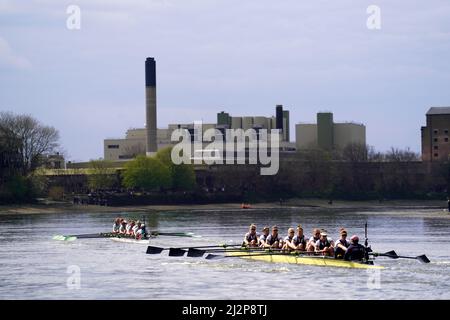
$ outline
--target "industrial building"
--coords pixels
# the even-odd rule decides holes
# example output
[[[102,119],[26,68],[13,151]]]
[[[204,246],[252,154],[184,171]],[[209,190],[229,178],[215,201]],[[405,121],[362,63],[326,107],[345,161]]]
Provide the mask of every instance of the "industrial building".
[[[156,87],[156,63],[154,58],[147,58],[145,62],[145,85],[146,107],[146,128],[137,128],[129,129],[126,133],[125,138],[104,140],[104,159],[113,161],[128,160],[133,158],[140,154],[154,155],[159,149],[178,143],[171,141],[172,132],[176,129],[183,128],[188,130],[193,137],[194,129],[194,124],[169,124],[168,128],[157,128],[157,110]],[[253,116],[235,117],[231,117],[228,113],[222,112],[217,115],[217,124],[202,124],[202,129],[204,133],[207,129],[215,128],[222,131],[224,129],[254,129],[257,131],[261,129],[280,129],[281,134],[280,141],[280,146],[282,150],[295,150],[295,145],[289,142],[290,138],[289,133],[289,111],[283,109],[283,105],[276,105],[276,115],[271,117]]]
[[[366,144],[366,127],[362,124],[350,122],[340,123],[335,123],[333,119],[333,113],[327,112],[320,113],[317,113],[317,124],[296,124],[296,150],[320,149],[331,151],[331,150],[342,149],[351,143]]]
[[[421,128],[422,148],[422,161],[427,161],[431,162],[436,161],[448,161],[450,153],[449,131],[450,129],[450,107],[431,107],[426,114],[426,126]]]

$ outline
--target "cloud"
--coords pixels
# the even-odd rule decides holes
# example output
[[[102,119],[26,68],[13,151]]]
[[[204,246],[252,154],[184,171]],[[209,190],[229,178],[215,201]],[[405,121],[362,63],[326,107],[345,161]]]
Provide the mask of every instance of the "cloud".
[[[16,54],[12,49],[8,42],[4,38],[0,37],[0,69],[27,69],[31,67],[31,63],[27,59]]]

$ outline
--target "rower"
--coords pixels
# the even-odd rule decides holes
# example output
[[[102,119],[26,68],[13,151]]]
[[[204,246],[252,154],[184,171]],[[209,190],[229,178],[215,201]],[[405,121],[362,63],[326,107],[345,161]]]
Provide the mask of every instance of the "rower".
[[[347,231],[343,228],[341,228],[340,233],[340,239],[336,242],[335,247],[335,258],[338,259],[343,259],[348,247],[350,246],[350,242],[347,239]]]
[[[143,224],[140,224],[140,228],[136,231],[135,238],[135,239],[139,240],[144,239],[148,236],[147,235],[145,224],[141,223]]]
[[[294,237],[291,244],[292,244],[292,247],[294,250],[305,251],[307,243],[306,238],[303,233],[303,229],[301,225],[298,225],[297,228],[297,233]]]
[[[112,232],[115,233],[119,233],[119,232],[121,225],[121,220],[119,216],[118,218],[116,218],[114,223]]]
[[[344,255],[344,260],[348,261],[361,260],[364,258],[365,254],[365,248],[363,245],[359,244],[359,237],[355,235],[354,234],[351,238],[351,243]]]
[[[270,231],[270,228],[267,226],[262,229],[262,234],[260,235],[258,245],[259,243],[259,247],[264,247],[265,245],[265,243]]]
[[[277,227],[276,225],[272,227],[272,232],[266,239],[264,246],[266,248],[274,248],[278,249],[281,248],[282,244],[280,237],[279,239],[278,230],[278,225]]]
[[[294,245],[292,243],[293,240],[295,235],[295,231],[293,228],[289,228],[288,230],[288,234],[284,239],[284,243],[282,247],[283,250],[287,250],[294,249]]]
[[[135,221],[133,220],[132,219],[128,225],[127,224],[126,230],[126,234],[131,235],[132,235],[132,230],[135,225]]]
[[[127,222],[126,220],[122,219],[121,220],[121,225],[119,231],[120,234],[126,234]]]
[[[257,247],[258,245],[258,236],[256,232],[256,226],[255,224],[251,224],[249,228],[249,232],[245,234],[243,245],[243,246],[248,247]]]
[[[325,230],[323,230],[320,234],[320,238],[316,243],[315,247],[315,251],[318,252],[322,253],[323,255],[334,256],[334,242],[330,237],[328,240],[328,236]]]
[[[321,233],[320,229],[316,228],[314,229],[313,230],[313,234],[311,238],[310,238],[306,247],[307,251],[309,252],[313,252],[315,251],[315,247],[316,243],[320,238],[320,233]]]
[[[135,236],[136,236],[137,231],[141,228],[141,222],[138,220],[134,226],[133,225],[132,231],[132,235]]]

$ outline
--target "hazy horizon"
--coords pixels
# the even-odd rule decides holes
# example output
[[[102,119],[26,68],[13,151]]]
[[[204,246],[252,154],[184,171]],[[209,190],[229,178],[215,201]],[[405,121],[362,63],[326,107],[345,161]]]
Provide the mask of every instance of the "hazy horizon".
[[[318,111],[332,111],[336,122],[349,121],[364,123],[367,129],[367,143],[382,151],[388,150],[391,146],[421,152],[420,127],[425,125],[425,114],[431,106],[450,106],[450,19],[450,2],[443,0],[422,1],[414,0],[404,4],[387,0],[329,3],[325,1],[268,1],[202,0],[106,1],[95,0],[67,1],[33,0],[20,2],[0,0],[0,110],[30,115],[60,131],[61,144],[68,154],[67,160],[80,161],[103,157],[103,140],[110,137],[123,138],[127,129],[145,126],[144,64],[146,57],[156,57],[158,128],[165,128],[170,123],[183,123],[196,121],[215,122],[217,113],[224,110],[234,116],[271,116],[275,114],[275,104],[281,104],[290,111],[291,141],[295,141],[295,123],[314,122]],[[68,5],[78,5],[81,10],[81,30],[69,30],[66,25]],[[372,4],[381,8],[381,30],[371,30],[365,25],[369,15],[366,10]]]

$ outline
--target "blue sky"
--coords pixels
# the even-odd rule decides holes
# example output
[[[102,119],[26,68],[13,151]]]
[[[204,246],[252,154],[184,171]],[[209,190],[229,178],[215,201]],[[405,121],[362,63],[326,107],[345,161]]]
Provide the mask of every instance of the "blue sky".
[[[290,112],[292,133],[296,122],[313,122],[317,111],[333,111],[335,120],[363,122],[367,127],[367,143],[382,151],[392,146],[420,151],[420,127],[425,124],[425,114],[430,106],[450,106],[450,4],[449,0],[411,1],[379,0],[339,1],[193,0],[150,0],[16,1],[0,0],[0,110],[30,114],[60,131],[62,144],[70,160],[80,161],[103,157],[103,138],[122,137],[129,127],[143,127],[145,122],[144,61],[147,56],[154,56],[157,62],[158,127],[165,127],[169,124],[199,120],[215,122],[217,112],[224,110],[234,115],[274,115],[275,104],[283,104]],[[81,8],[81,30],[68,30],[66,9],[73,3]],[[370,4],[381,8],[381,30],[369,30],[366,25],[369,14],[365,11]]]

